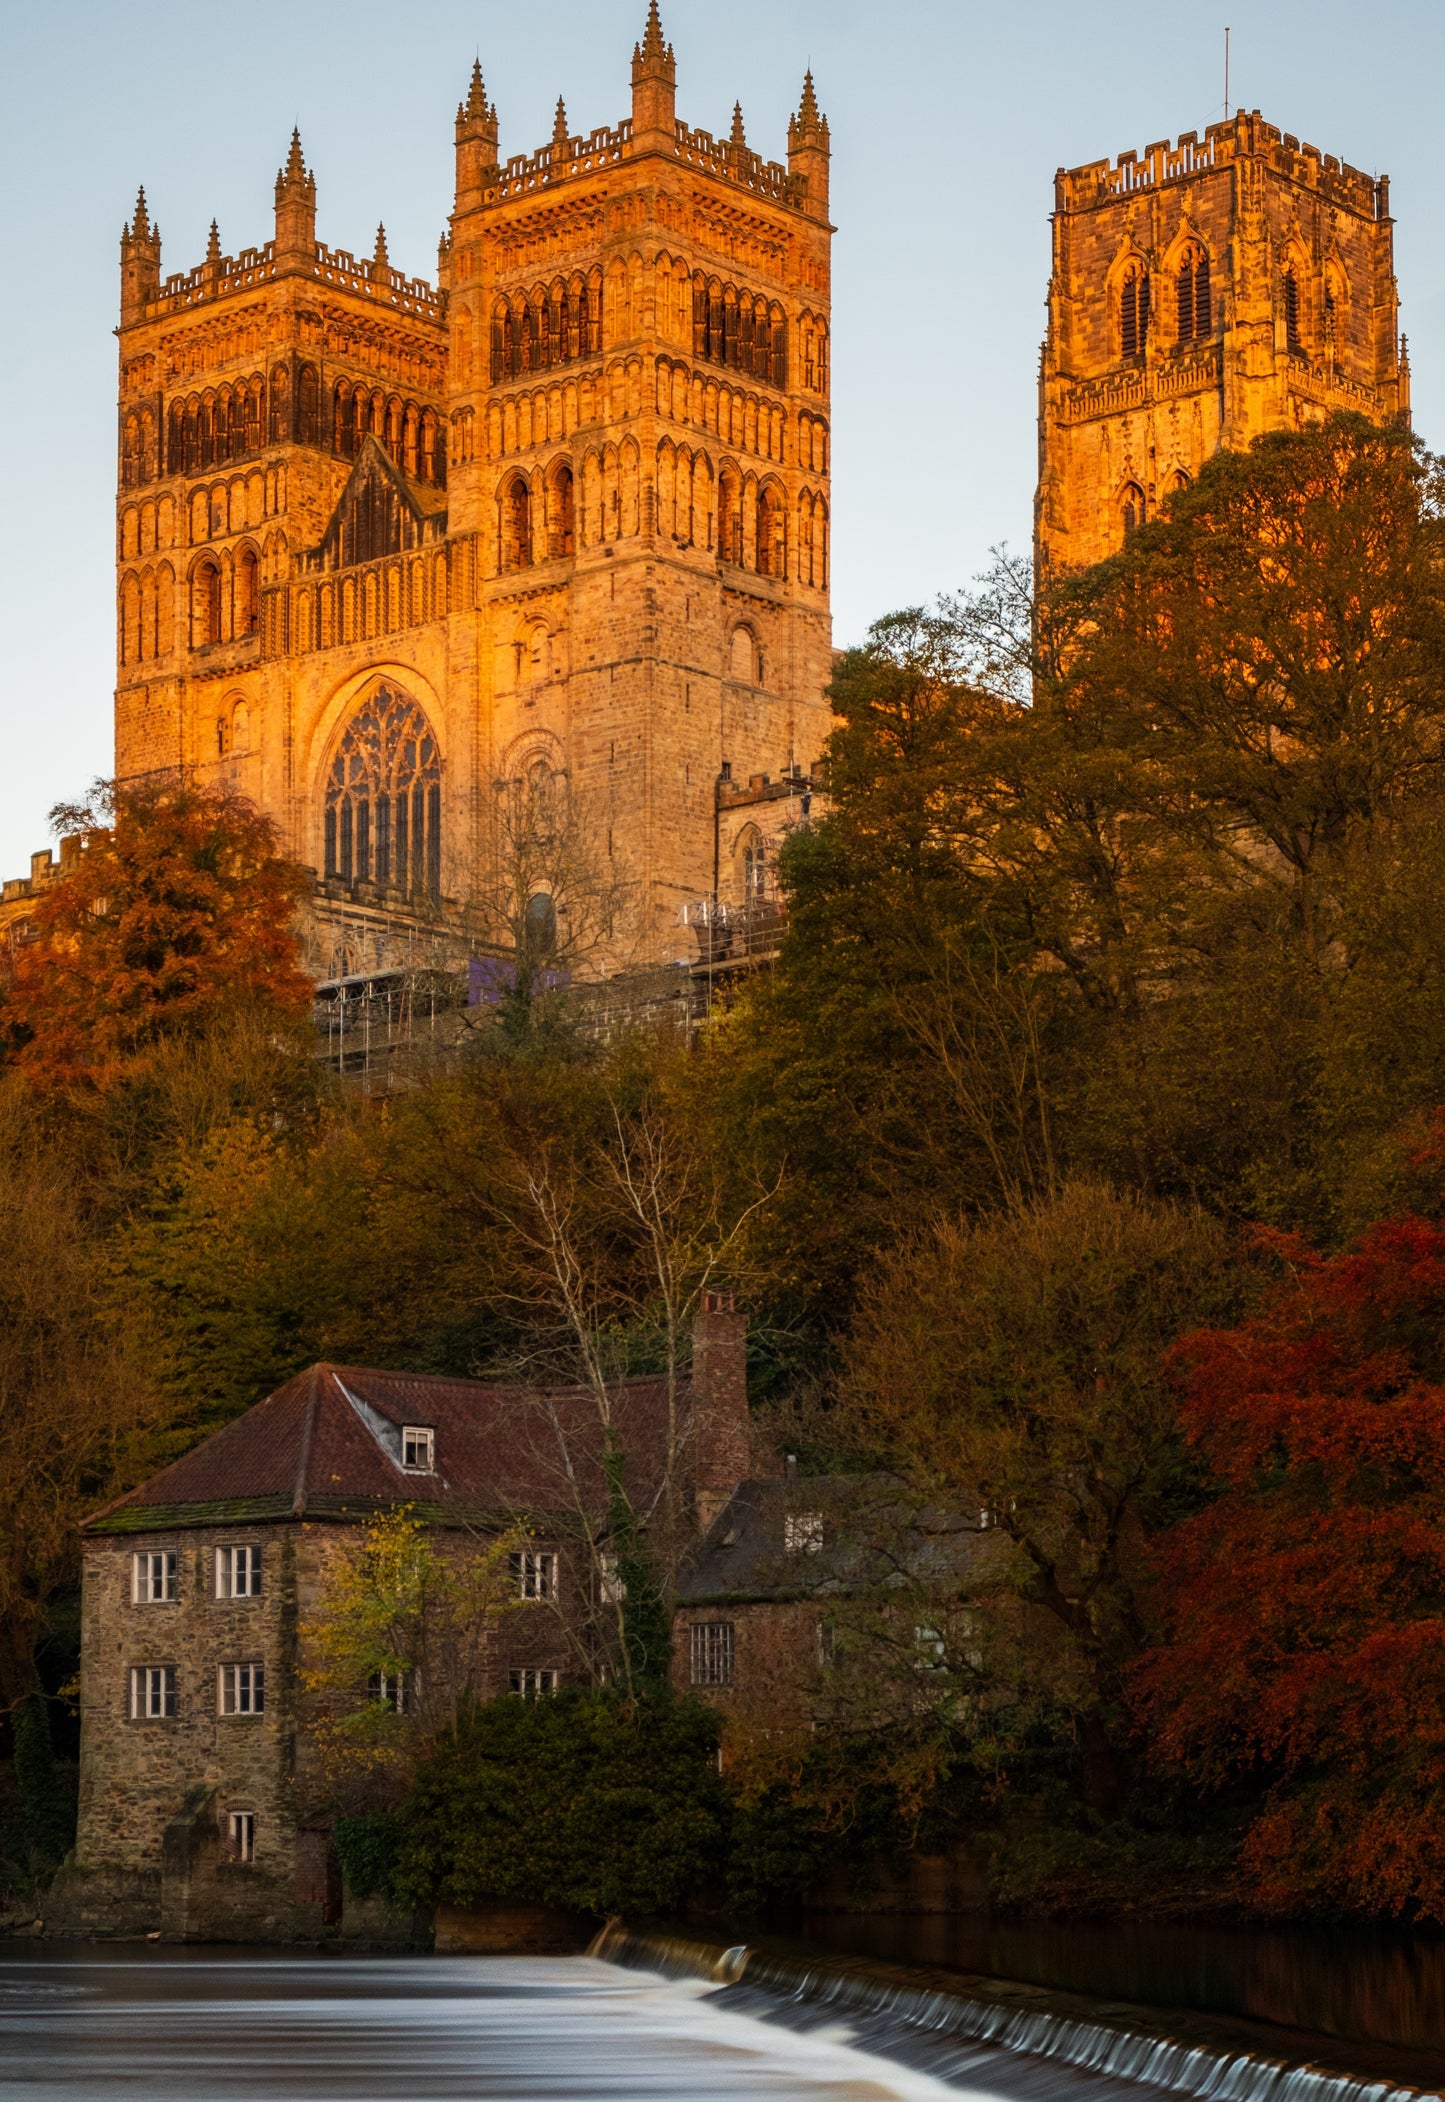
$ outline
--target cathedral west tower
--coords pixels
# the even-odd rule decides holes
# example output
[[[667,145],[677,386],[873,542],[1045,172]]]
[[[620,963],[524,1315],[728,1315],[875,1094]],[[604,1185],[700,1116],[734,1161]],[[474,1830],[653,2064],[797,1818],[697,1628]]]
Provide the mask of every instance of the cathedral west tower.
[[[739,111],[725,140],[691,129],[675,115],[676,65],[653,0],[633,61],[631,118],[578,137],[559,102],[553,139],[532,156],[501,157],[499,122],[478,68],[456,120],[456,199],[434,286],[393,271],[382,232],[365,260],[317,240],[316,186],[297,139],[277,180],[274,239],[229,257],[215,235],[199,269],[162,280],[159,236],[143,199],[123,237],[116,776],[176,768],[241,789],[277,820],[287,850],[318,872],[315,968],[323,978],[387,967],[416,928],[481,924],[519,803],[535,786],[586,811],[594,852],[615,868],[629,923],[606,962],[686,954],[682,914],[699,901],[740,902],[763,851],[731,813],[729,783],[800,777],[820,755],[832,720],[822,693],[829,674],[829,137],[809,80],[790,126],[786,167],[750,149]]]
[[[1041,573],[1095,562],[1111,553],[1216,451],[1347,408],[1379,421],[1408,416],[1408,374],[1399,343],[1388,185],[1266,124],[1254,111],[1194,134],[1056,175],[1048,328],[1041,361],[1035,551]]]

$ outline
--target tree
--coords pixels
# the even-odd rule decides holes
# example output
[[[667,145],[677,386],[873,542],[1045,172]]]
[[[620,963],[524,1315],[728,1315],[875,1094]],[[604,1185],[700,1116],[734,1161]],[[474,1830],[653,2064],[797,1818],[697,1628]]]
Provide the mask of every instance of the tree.
[[[273,825],[242,798],[176,778],[100,786],[87,804],[53,812],[53,822],[80,835],[80,852],[36,905],[33,938],[15,948],[8,965],[0,1023],[7,1059],[41,1089],[105,1088],[168,1040],[193,1040],[215,1027],[219,1016],[257,1015],[274,1031],[289,1032],[309,1010],[311,987],[302,971],[291,917],[305,874],[279,856]]]
[[[861,1288],[856,1326],[846,1350],[840,1432],[896,1471],[920,1502],[930,1499],[975,1519],[1007,1549],[955,1581],[956,1635],[940,1624],[937,1657],[957,1686],[977,1695],[1003,1672],[1018,1732],[1043,1724],[1079,1738],[1086,1797],[1107,1815],[1119,1807],[1123,1742],[1122,1675],[1145,1641],[1150,1619],[1146,1542],[1173,1516],[1184,1467],[1176,1404],[1163,1374],[1163,1353],[1193,1317],[1226,1306],[1233,1288],[1226,1236],[1199,1214],[1075,1183],[1052,1197],[975,1224],[941,1220],[886,1256]]]
[[[161,1412],[153,1382],[108,1302],[104,1241],[90,1194],[65,1149],[39,1133],[26,1092],[12,1079],[0,1085],[0,1505],[0,1707],[28,1694],[36,1683],[34,1655],[56,1593],[76,1580],[76,1524],[86,1511],[135,1481],[146,1469]]]
[[[464,1719],[422,1770],[404,1814],[396,1886],[403,1899],[418,1905],[520,1900],[591,1913],[672,1914],[722,1866],[726,1836],[726,1797],[717,1766],[718,1718],[699,1702],[632,1702],[617,1692],[572,1688],[547,1698],[505,1696]]]
[[[525,1535],[510,1529],[483,1540],[466,1530],[456,1537],[438,1533],[403,1506],[376,1517],[334,1549],[313,1617],[302,1627],[302,1684],[312,1706],[314,1737],[327,1778],[343,1798],[382,1785],[394,1790],[408,1781],[417,1761],[483,1699],[493,1667],[496,1626],[518,1603],[511,1559]]]
[[[1376,1224],[1347,1253],[1323,1258],[1292,1237],[1267,1238],[1284,1271],[1261,1311],[1235,1327],[1200,1330],[1176,1351],[1185,1429],[1215,1493],[1159,1550],[1168,1585],[1168,1639],[1139,1663],[1136,1696],[1157,1756],[1209,1791],[1243,1783],[1264,1796],[1246,1831],[1241,1865],[1247,1891],[1263,1907],[1445,1920],[1445,1228],[1408,1215]]]

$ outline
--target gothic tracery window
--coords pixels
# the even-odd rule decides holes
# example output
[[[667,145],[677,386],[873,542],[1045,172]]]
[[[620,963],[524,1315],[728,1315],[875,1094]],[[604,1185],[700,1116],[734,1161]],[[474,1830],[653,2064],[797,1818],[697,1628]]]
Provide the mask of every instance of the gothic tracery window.
[[[346,882],[367,881],[415,895],[439,897],[441,868],[441,762],[436,740],[422,708],[406,694],[381,685],[365,697],[348,723],[332,764],[325,791],[325,873]]]
[[[1147,348],[1150,311],[1150,280],[1143,264],[1136,261],[1129,265],[1121,288],[1120,321],[1122,355],[1127,358],[1142,356]]]
[[[1137,483],[1129,483],[1124,489],[1121,499],[1121,518],[1124,532],[1127,536],[1145,523],[1145,501],[1143,489]]]

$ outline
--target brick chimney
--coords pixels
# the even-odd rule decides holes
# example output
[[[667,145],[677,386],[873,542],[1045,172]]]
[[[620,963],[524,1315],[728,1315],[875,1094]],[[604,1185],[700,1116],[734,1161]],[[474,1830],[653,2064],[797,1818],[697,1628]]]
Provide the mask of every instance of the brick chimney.
[[[747,1317],[737,1312],[731,1292],[705,1291],[693,1329],[692,1382],[695,1448],[693,1475],[695,1512],[699,1532],[706,1531],[740,1483],[748,1478],[752,1464],[747,1395],[746,1347]]]

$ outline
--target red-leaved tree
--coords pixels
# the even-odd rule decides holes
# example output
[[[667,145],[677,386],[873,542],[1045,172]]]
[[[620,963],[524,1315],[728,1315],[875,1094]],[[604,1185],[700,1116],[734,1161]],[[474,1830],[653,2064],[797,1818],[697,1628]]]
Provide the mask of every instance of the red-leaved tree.
[[[162,1040],[201,1035],[226,1014],[244,1012],[284,1025],[305,1014],[311,995],[292,921],[305,872],[280,856],[272,823],[243,798],[174,778],[100,788],[87,805],[52,813],[56,824],[80,834],[80,850],[36,904],[32,938],[18,943],[4,965],[0,1022],[5,1058],[41,1088],[106,1087]]]
[[[1194,1334],[1175,1350],[1187,1435],[1220,1494],[1176,1531],[1165,1554],[1170,1640],[1141,1660],[1136,1682],[1142,1717],[1158,1750],[1209,1788],[1257,1778],[1265,1794],[1246,1834],[1241,1865],[1253,1899],[1271,1909],[1342,1909],[1365,1914],[1445,1920],[1445,1227],[1407,1216],[1373,1226],[1347,1254],[1323,1259],[1290,1237],[1269,1237],[1288,1271],[1261,1312],[1237,1328]]]

